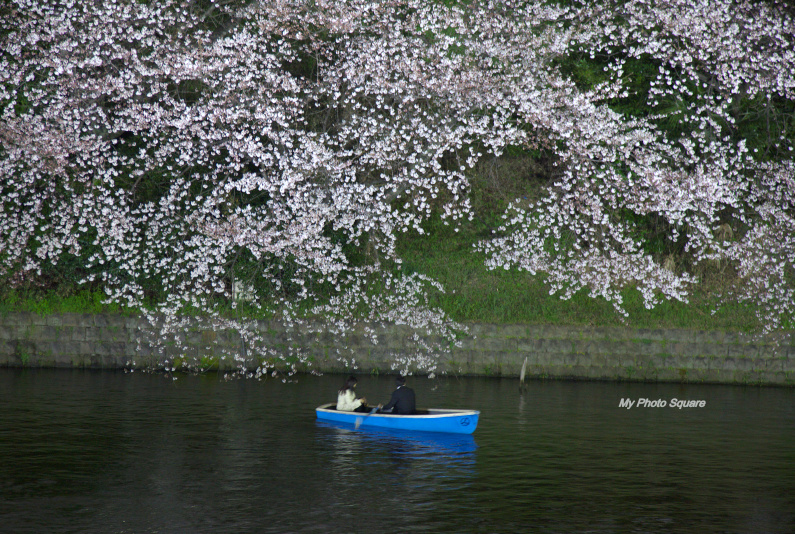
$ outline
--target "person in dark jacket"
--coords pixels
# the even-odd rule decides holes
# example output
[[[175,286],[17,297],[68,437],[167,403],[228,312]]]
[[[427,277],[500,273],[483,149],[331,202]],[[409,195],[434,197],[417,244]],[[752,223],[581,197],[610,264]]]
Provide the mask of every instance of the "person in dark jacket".
[[[406,381],[405,376],[398,376],[396,379],[396,389],[392,394],[390,401],[382,407],[381,412],[390,412],[394,414],[405,415],[410,415],[416,412],[415,394],[413,390],[405,385]]]

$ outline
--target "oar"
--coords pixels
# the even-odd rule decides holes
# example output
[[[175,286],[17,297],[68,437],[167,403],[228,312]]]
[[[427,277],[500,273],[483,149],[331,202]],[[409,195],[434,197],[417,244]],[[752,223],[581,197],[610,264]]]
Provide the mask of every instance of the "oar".
[[[355,429],[359,430],[358,429],[362,423],[364,419],[365,419],[376,412],[379,408],[380,407],[376,406],[365,416],[363,418],[361,417],[357,417],[355,424]]]

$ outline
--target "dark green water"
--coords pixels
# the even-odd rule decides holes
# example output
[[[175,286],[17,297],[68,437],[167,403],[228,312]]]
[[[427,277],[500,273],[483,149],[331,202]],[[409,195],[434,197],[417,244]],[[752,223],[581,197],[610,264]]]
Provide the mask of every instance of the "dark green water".
[[[183,377],[174,382],[156,374],[0,369],[0,533],[352,532],[651,532],[795,532],[795,389],[573,382],[532,382],[521,395],[516,379],[411,379],[420,407],[467,407],[481,410],[480,425],[472,437],[385,433],[330,426],[315,422],[314,407],[334,399],[342,376],[299,376],[297,383],[247,380],[224,381],[217,376]],[[618,408],[621,399],[705,399],[705,408]],[[387,401],[392,387],[391,378],[361,376],[358,390],[372,402]]]

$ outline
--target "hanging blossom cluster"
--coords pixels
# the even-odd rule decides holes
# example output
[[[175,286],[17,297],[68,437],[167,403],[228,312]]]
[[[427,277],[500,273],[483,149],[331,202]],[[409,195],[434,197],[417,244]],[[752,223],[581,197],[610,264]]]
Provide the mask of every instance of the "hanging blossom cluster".
[[[730,1],[692,2],[547,3],[504,0],[455,5],[415,0],[384,1],[338,0],[103,2],[15,0],[0,12],[0,275],[18,285],[35,281],[46,268],[80,260],[81,282],[102,285],[111,301],[142,309],[167,333],[185,328],[182,312],[199,309],[211,326],[237,329],[251,348],[274,356],[251,322],[221,314],[219,302],[270,308],[297,328],[306,310],[325,316],[340,334],[378,322],[412,325],[451,341],[459,327],[428,305],[427,292],[442,290],[431,278],[402,273],[395,243],[401,232],[423,232],[423,222],[437,213],[454,226],[472,218],[468,173],[485,157],[499,157],[509,148],[552,151],[559,170],[540,202],[512,204],[497,238],[479,243],[489,266],[547,273],[552,290],[566,297],[583,288],[610,301],[622,312],[621,289],[636,286],[650,308],[661,298],[686,300],[694,275],[662,267],[660,259],[644,249],[636,219],[654,216],[667,223],[669,241],[680,242],[696,262],[731,261],[746,282],[734,295],[767,305],[766,322],[774,327],[795,308],[791,287],[794,254],[792,132],[768,142],[777,159],[753,152],[732,128],[744,100],[792,103],[795,62],[792,19],[774,5]],[[639,92],[632,61],[655,65],[659,70],[644,85],[648,115],[628,117],[615,106]],[[572,56],[604,62],[604,76],[586,87],[560,66]],[[435,348],[415,343],[417,368],[433,369]],[[733,240],[716,235],[726,225],[733,229]],[[679,122],[676,138],[661,125]]]

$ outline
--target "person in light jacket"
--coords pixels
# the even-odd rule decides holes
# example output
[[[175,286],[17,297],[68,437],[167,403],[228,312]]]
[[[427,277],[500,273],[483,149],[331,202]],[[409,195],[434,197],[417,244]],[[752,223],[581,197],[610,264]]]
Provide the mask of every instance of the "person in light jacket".
[[[367,411],[367,403],[365,397],[357,398],[354,391],[357,384],[357,380],[354,376],[350,376],[339,390],[336,408],[339,411],[353,411],[362,412]]]

